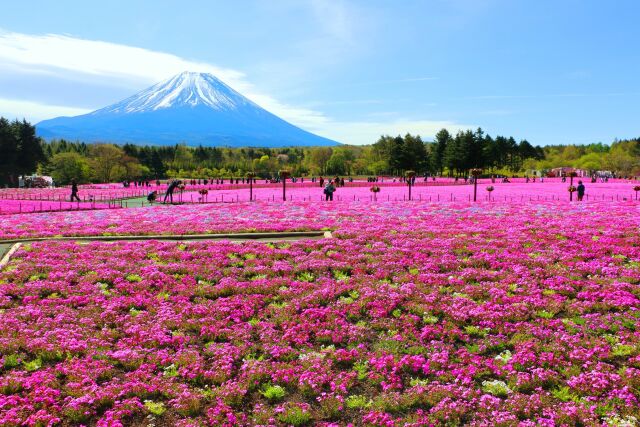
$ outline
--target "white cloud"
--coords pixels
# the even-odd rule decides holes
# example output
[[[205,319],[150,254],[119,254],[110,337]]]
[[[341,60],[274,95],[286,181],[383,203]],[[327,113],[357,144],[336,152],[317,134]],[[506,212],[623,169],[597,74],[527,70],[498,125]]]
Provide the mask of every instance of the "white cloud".
[[[60,116],[73,116],[88,113],[90,110],[79,108],[55,105],[51,105],[28,101],[7,99],[0,98],[0,116],[5,117],[11,120],[16,119],[22,120],[24,118],[32,122],[36,122],[53,117]],[[23,114],[19,114],[15,112],[26,112]]]
[[[98,76],[106,76],[130,80],[136,80],[148,82],[157,82],[186,70],[212,73],[230,84],[242,81],[244,75],[237,71],[200,62],[186,60],[175,55],[129,46],[107,42],[82,39],[64,35],[51,34],[41,35],[31,35],[12,32],[0,33],[0,60],[3,64],[18,66],[31,72],[48,67],[60,71],[64,70]]]
[[[440,121],[418,120],[399,119],[385,122],[329,122],[325,128],[321,129],[324,136],[349,144],[370,144],[374,142],[382,135],[389,135],[394,136],[408,133],[421,135],[424,141],[430,139],[441,129],[446,128],[453,134],[459,130],[469,129],[476,127],[469,125],[461,125],[451,121]]]
[[[430,136],[443,126],[452,129],[463,127],[447,121],[399,120],[388,122],[343,122],[332,119],[321,111],[285,104],[271,96],[258,90],[247,79],[243,72],[203,62],[188,60],[172,54],[108,42],[83,39],[67,35],[50,34],[42,35],[33,35],[11,32],[0,32],[0,69],[17,70],[24,75],[44,75],[66,79],[70,74],[85,81],[92,80],[97,84],[109,79],[115,86],[137,87],[141,89],[186,70],[211,73],[265,109],[302,128],[345,143],[356,144],[370,144],[382,134],[402,134],[409,132]],[[64,106],[26,100],[0,99],[0,114],[10,117],[25,115],[31,122],[62,115],[75,115],[85,113],[86,109],[75,106]],[[350,37],[349,28],[344,17],[349,15],[341,8],[327,1],[316,1],[315,5],[318,16],[334,15],[339,18],[326,29],[334,36],[347,41]],[[414,81],[432,79],[426,76],[413,79],[405,79],[400,81]],[[95,105],[96,109],[105,105]]]

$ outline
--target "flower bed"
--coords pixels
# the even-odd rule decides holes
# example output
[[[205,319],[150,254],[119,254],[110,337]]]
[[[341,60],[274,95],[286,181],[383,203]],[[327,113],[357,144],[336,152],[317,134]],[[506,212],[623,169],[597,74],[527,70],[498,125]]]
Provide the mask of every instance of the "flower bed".
[[[7,215],[29,213],[72,211],[115,208],[120,206],[112,206],[107,203],[77,202],[61,201],[48,201],[26,200],[0,200],[0,215]]]
[[[253,227],[288,225],[298,218],[305,224],[336,226],[335,239],[276,243],[184,242],[105,243],[41,242],[22,246],[0,276],[0,425],[135,425],[149,422],[159,425],[385,425],[594,425],[630,422],[639,417],[640,357],[639,319],[640,245],[637,205],[608,203],[576,205],[554,203],[478,206],[474,205],[372,204],[311,208],[312,204],[264,204],[253,213]],[[201,207],[170,227],[184,227],[217,213]]]
[[[0,239],[61,236],[187,234],[257,231],[301,231],[327,229],[372,220],[386,222],[396,217],[400,221],[439,221],[441,215],[465,215],[469,212],[484,213],[490,217],[497,215],[508,217],[515,215],[541,215],[544,211],[564,212],[568,215],[576,215],[583,220],[606,211],[635,221],[633,213],[638,214],[640,207],[636,201],[605,201],[576,203],[570,204],[566,201],[506,202],[500,201],[496,189],[492,196],[497,202],[476,204],[464,201],[452,202],[448,201],[432,202],[415,200],[410,202],[384,200],[384,189],[378,194],[379,202],[346,201],[338,202],[281,201],[273,202],[266,201],[231,203],[191,204],[177,206],[157,204],[152,207],[103,210],[80,212],[55,212],[26,215],[0,215]],[[373,194],[367,189],[363,189],[368,195]]]
[[[492,200],[508,202],[568,199],[567,190],[568,183],[562,183],[559,178],[548,178],[543,182],[538,181],[528,183],[522,178],[512,178],[510,183],[502,183],[499,179],[493,184],[490,179],[481,178],[478,183],[479,189],[491,186],[496,190],[491,196]],[[412,198],[419,200],[444,201],[470,201],[473,196],[473,184],[446,178],[439,178],[435,181],[418,178],[412,188]],[[392,201],[408,198],[407,184],[387,178],[383,181],[372,183],[361,180],[345,183],[345,187],[338,187],[334,200],[367,201],[375,198],[369,189],[374,185],[381,189],[376,199]],[[192,185],[185,182],[185,190],[181,195],[179,191],[174,192],[174,201],[179,200],[186,203],[195,203],[202,201],[199,190],[208,190],[207,202],[225,201],[249,201],[249,183],[230,184],[227,179],[224,184]],[[149,187],[132,187],[124,188],[119,184],[100,184],[80,186],[79,195],[83,202],[91,198],[97,202],[146,197],[148,193],[155,190],[162,196],[168,186],[164,183],[157,187],[154,183]],[[600,182],[592,183],[588,180],[584,181],[587,189],[585,200],[619,200],[636,198],[634,188],[638,181],[612,179],[607,183]],[[68,200],[70,196],[70,188],[48,188],[44,189],[0,189],[0,204],[2,199],[52,201]],[[287,198],[296,201],[319,201],[323,198],[322,186],[307,179],[303,182],[287,183]],[[258,201],[281,200],[282,184],[269,184],[259,179],[253,186],[253,193]],[[477,200],[486,200],[490,198],[485,194]]]

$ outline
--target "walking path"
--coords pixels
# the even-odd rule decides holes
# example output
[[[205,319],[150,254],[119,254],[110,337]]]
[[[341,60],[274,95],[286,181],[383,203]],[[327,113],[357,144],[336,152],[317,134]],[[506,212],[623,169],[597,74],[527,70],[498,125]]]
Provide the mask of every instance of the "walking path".
[[[0,269],[9,261],[11,256],[19,247],[23,243],[27,243],[43,241],[78,241],[82,242],[97,241],[111,242],[120,241],[145,241],[154,240],[177,241],[220,240],[228,240],[236,242],[247,241],[252,240],[266,242],[289,240],[316,239],[329,238],[333,237],[330,231],[303,231],[299,232],[266,232],[244,233],[206,234],[162,235],[131,235],[109,236],[76,236],[54,237],[31,238],[0,240]]]

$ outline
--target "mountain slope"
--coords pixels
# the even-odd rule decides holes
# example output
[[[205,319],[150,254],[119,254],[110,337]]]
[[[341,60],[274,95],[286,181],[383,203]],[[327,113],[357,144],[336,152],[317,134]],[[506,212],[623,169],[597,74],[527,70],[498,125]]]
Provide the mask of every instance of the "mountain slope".
[[[72,117],[60,117],[38,123],[36,127],[39,136],[47,139],[60,138],[90,142],[105,142],[168,145],[184,142],[192,145],[241,147],[245,146],[268,147],[337,145],[337,142],[307,132],[285,121],[263,109],[210,74],[185,72],[140,92],[125,100],[84,115]]]

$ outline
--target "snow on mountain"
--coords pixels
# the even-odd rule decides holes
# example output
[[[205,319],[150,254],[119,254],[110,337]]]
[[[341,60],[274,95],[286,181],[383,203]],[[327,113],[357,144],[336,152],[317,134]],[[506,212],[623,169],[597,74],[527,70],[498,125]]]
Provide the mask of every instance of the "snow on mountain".
[[[212,75],[203,73],[184,72],[165,81],[152,86],[122,101],[87,114],[73,117],[61,117],[41,122],[36,125],[38,134],[47,139],[61,138],[91,142],[105,142],[168,145],[183,142],[191,145],[224,146],[257,146],[264,147],[334,145],[339,143],[302,130],[263,109]]]
[[[246,106],[257,107],[252,102],[228,86],[211,74],[191,72],[183,72],[166,81],[157,84],[134,95],[118,103],[96,111],[91,114],[118,113],[130,113],[150,111],[175,106],[191,106],[204,105],[216,109],[234,109]]]

